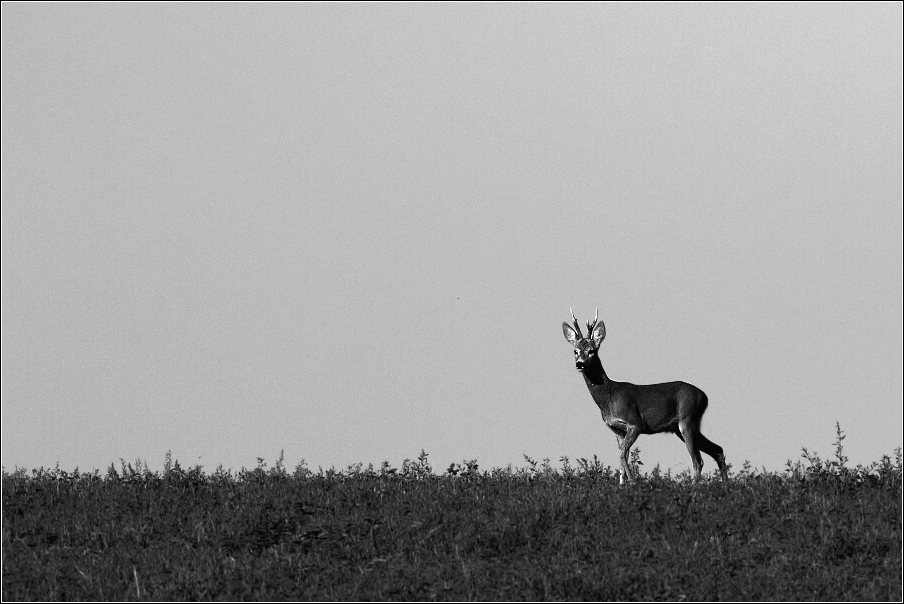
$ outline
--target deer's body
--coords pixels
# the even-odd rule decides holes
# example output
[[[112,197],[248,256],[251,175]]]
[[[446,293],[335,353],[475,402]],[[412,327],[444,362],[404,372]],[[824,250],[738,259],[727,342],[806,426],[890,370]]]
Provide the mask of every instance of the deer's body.
[[[703,466],[700,450],[717,461],[724,483],[729,482],[722,448],[707,439],[700,431],[700,422],[708,404],[707,396],[701,389],[682,381],[645,385],[639,385],[611,380],[606,374],[598,355],[599,346],[605,336],[605,325],[596,319],[587,325],[588,337],[584,338],[575,318],[574,329],[563,322],[564,337],[575,347],[576,367],[582,374],[593,399],[600,410],[603,420],[616,435],[618,441],[623,477],[634,478],[628,462],[629,451],[639,435],[672,432],[685,442],[692,459],[698,480]]]

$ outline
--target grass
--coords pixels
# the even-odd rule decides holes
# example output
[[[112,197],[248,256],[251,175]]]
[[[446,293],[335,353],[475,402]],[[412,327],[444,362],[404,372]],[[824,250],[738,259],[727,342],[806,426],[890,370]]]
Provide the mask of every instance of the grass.
[[[655,469],[633,485],[619,487],[616,472],[595,460],[562,460],[560,469],[525,457],[528,467],[482,470],[473,459],[435,474],[426,453],[397,467],[356,465],[343,470],[310,471],[303,463],[290,473],[279,459],[271,469],[261,459],[255,470],[202,472],[201,467],[185,470],[168,458],[163,473],[153,473],[139,463],[110,467],[106,474],[43,470],[3,472],[3,600],[743,600],[902,600],[901,451],[867,467],[847,468],[839,431],[835,459],[826,461],[805,450],[802,459],[777,473],[757,472],[747,464],[733,476],[730,491],[711,478],[695,484],[686,473],[674,477]]]

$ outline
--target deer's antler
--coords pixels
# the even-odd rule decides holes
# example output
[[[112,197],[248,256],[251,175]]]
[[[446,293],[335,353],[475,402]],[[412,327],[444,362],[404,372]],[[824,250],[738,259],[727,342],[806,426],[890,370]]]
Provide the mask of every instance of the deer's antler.
[[[587,324],[587,329],[588,337],[592,337],[593,331],[596,326],[598,322],[598,307],[596,310],[595,316],[592,322],[588,321]]]
[[[574,314],[572,309],[570,307],[570,311],[574,322],[574,326],[577,333],[580,339],[584,339],[584,337],[582,333],[578,322]]]

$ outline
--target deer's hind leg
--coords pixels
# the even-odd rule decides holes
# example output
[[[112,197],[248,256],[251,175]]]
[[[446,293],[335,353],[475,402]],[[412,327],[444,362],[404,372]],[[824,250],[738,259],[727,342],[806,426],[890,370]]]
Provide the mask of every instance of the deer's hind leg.
[[[700,448],[699,437],[703,436],[699,433],[699,426],[688,420],[679,423],[679,436],[685,443],[690,454],[695,472],[695,479],[700,480],[703,464],[702,458],[700,454]]]
[[[723,449],[718,445],[708,439],[698,431],[697,436],[698,445],[700,449],[715,460],[719,468],[722,479],[725,484],[728,484],[727,466],[725,460]]]

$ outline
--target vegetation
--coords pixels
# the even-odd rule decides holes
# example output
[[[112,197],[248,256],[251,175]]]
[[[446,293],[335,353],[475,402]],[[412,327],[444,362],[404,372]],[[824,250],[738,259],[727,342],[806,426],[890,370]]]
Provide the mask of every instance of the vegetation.
[[[163,473],[150,472],[143,464],[111,466],[105,475],[54,470],[3,472],[3,600],[714,600],[902,600],[902,452],[865,467],[847,468],[839,428],[835,460],[823,460],[809,451],[780,473],[758,472],[745,463],[727,491],[714,477],[695,484],[687,473],[674,476],[655,468],[635,484],[619,487],[616,473],[596,459],[562,460],[559,468],[525,457],[527,467],[481,470],[475,460],[452,465],[440,475],[434,472],[425,453],[398,468],[363,466],[313,472],[302,463],[290,473],[281,461],[242,472],[185,470],[168,458]]]

